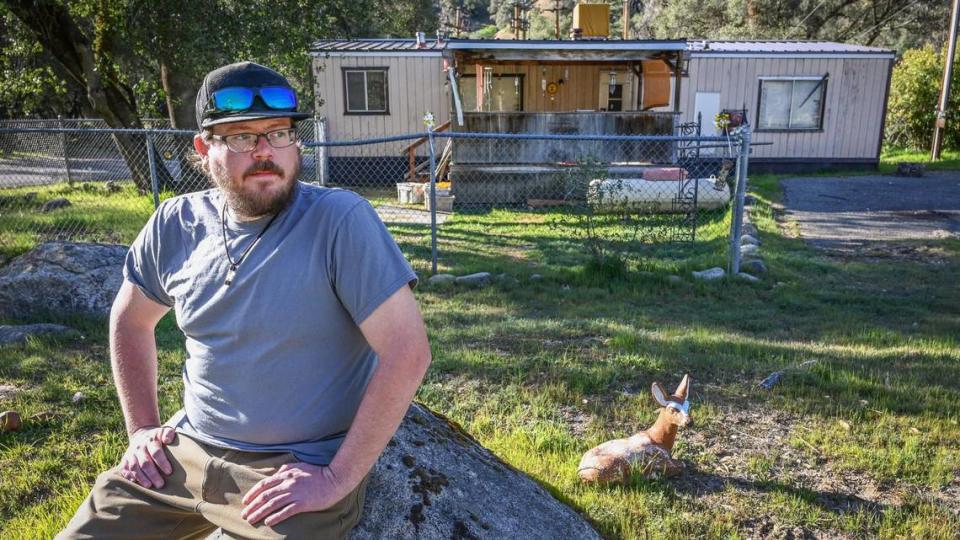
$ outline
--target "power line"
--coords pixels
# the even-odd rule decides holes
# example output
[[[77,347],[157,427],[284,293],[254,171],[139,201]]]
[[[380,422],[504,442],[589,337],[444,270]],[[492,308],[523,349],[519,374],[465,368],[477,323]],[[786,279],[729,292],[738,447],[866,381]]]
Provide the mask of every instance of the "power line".
[[[826,0],[822,0],[819,4],[810,11],[795,27],[795,29],[800,29],[804,22],[811,16],[821,7],[828,1]]]
[[[874,30],[890,21],[896,15],[908,8],[918,3],[919,0],[913,0],[913,1],[905,5],[895,12],[888,17],[885,18],[875,25],[851,37],[848,41],[853,41],[857,39],[863,35],[873,31]]]

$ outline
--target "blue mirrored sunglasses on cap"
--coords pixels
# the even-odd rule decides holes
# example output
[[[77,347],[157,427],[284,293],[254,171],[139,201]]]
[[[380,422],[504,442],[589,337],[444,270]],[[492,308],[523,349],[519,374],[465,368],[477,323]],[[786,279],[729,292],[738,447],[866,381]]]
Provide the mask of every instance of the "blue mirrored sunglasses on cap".
[[[259,96],[263,102],[268,108],[278,110],[297,110],[297,98],[295,92],[290,87],[274,86],[267,86],[258,88],[242,87],[229,87],[214,91],[211,95],[212,109],[209,113],[245,111],[253,107],[255,97]]]

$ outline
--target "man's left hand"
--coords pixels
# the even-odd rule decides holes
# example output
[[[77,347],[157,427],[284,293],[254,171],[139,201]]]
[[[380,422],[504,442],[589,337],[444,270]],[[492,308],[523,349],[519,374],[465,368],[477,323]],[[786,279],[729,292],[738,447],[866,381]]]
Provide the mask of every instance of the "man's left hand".
[[[299,513],[324,510],[334,505],[346,496],[351,490],[334,472],[330,467],[318,466],[300,462],[283,465],[277,472],[254,485],[243,498],[241,502],[245,505],[240,517],[253,525],[264,519],[264,525],[273,526]]]

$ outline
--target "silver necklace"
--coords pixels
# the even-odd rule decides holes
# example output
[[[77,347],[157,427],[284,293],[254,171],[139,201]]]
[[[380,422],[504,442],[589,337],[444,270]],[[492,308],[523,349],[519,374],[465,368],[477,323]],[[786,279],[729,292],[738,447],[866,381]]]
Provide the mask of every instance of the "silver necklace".
[[[230,265],[224,282],[225,286],[230,286],[234,280],[237,268],[273,223],[278,216],[280,212],[275,213],[265,227],[261,230],[253,241],[243,250],[238,258],[234,261],[231,257],[227,242],[226,221],[226,201],[224,203],[221,214],[222,237],[225,253],[228,261]]]

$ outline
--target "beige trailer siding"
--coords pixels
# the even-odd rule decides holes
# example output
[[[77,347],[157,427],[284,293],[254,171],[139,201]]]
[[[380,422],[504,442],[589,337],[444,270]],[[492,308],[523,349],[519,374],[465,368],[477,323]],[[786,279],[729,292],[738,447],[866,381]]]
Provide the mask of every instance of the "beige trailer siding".
[[[382,137],[424,131],[423,118],[426,111],[433,112],[438,125],[450,119],[449,92],[445,83],[445,74],[442,70],[442,59],[439,53],[431,55],[416,55],[399,53],[395,55],[318,56],[314,58],[313,65],[316,87],[316,99],[315,108],[317,115],[326,119],[328,140],[349,140]],[[365,114],[361,115],[345,114],[344,80],[342,71],[344,67],[387,67],[388,106],[389,114]],[[355,154],[344,148],[331,149],[331,153],[336,155],[391,155],[410,143],[400,142],[374,146]]]
[[[683,79],[681,90],[681,108],[684,122],[695,121],[694,103],[696,92],[719,92],[720,107],[726,109],[747,108],[750,124],[756,126],[760,77],[821,77],[828,74],[821,131],[768,132],[755,130],[752,141],[774,143],[753,148],[752,158],[870,160],[878,158],[887,87],[892,60],[884,57],[800,58],[794,56],[768,57],[722,57],[693,53],[689,63],[688,76]],[[713,118],[703,118],[703,124],[713,123]]]

